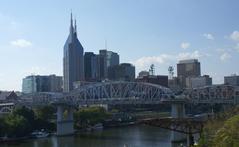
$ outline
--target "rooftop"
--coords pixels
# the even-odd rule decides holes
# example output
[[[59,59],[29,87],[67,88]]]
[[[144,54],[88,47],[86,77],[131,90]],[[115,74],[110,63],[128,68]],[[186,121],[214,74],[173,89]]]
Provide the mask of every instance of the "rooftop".
[[[198,59],[189,59],[185,60],[180,60],[179,62],[180,64],[191,63],[197,63],[198,61]]]

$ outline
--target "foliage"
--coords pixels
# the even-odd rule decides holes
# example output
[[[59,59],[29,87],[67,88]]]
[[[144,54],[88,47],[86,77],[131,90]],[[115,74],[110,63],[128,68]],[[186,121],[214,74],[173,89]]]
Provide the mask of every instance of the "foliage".
[[[55,123],[51,122],[50,119],[52,119],[55,111],[54,108],[48,106],[38,109],[36,109],[36,114],[33,110],[26,107],[20,107],[16,108],[13,112],[2,118],[0,118],[0,136],[4,136],[6,135],[9,137],[20,137],[28,135],[34,130],[37,130],[44,129],[52,131],[56,129],[56,127]]]
[[[56,111],[56,109],[52,106],[46,106],[39,108],[35,109],[36,118],[35,119],[35,129],[38,130],[43,129],[51,131],[57,130],[56,129],[55,123],[52,122],[53,117],[54,119],[54,115]]]
[[[53,119],[54,114],[56,111],[54,107],[52,106],[46,106],[36,109],[35,110],[36,118],[41,120],[45,120],[49,121],[49,120]]]
[[[34,128],[34,126],[35,114],[33,110],[28,108],[24,106],[23,107],[19,107],[15,109],[14,110],[12,113],[14,115],[18,115],[24,117],[30,124],[30,126],[28,127]]]
[[[102,122],[110,116],[110,114],[106,112],[106,110],[104,108],[100,107],[91,107],[87,108],[83,108],[74,113],[74,119],[76,123],[77,128],[83,128],[90,125],[94,125],[98,123],[100,123]]]
[[[239,146],[239,134],[237,131],[239,128],[239,107],[236,107],[224,112],[216,114],[214,119],[208,121],[204,126],[203,131],[200,138],[199,142],[199,146],[202,147],[209,147],[213,146],[218,147],[235,147]]]
[[[239,125],[239,115],[237,115],[231,118],[226,121],[223,127],[222,127],[217,131],[215,136],[213,140],[213,146],[222,147],[238,147],[239,145],[239,131],[238,133]]]
[[[5,118],[1,117],[3,118],[0,118],[0,136],[4,136],[6,133],[6,127]]]
[[[6,127],[5,125],[6,132],[5,132],[8,137],[19,137],[27,135],[31,130],[29,127],[29,123],[25,117],[24,119],[24,117],[17,114],[11,114],[7,116],[4,121],[5,121]]]

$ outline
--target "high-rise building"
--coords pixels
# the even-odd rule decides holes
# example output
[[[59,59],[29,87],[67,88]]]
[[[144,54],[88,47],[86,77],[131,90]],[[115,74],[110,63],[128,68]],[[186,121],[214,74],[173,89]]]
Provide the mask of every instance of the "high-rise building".
[[[98,69],[99,69],[97,61],[97,55],[96,55],[92,52],[85,52],[84,58],[85,78],[86,81],[96,81],[99,76],[98,75]]]
[[[83,53],[84,55],[84,50],[82,46],[77,37],[77,29],[76,22],[75,20],[75,25],[73,26],[72,14],[71,13],[70,26],[70,32],[68,37],[64,46],[63,68],[63,76],[64,74],[63,81],[63,88],[64,92],[68,92],[72,90],[73,88],[73,82],[78,81],[83,81],[84,79],[85,74],[84,73],[84,58]]]
[[[225,76],[224,79],[224,84],[232,85],[235,86],[239,86],[239,75],[233,75],[229,76]]]
[[[108,69],[110,66],[119,65],[119,55],[117,53],[110,51],[104,50],[100,50],[99,53],[98,57],[96,58],[98,58],[99,72],[99,79],[103,80],[108,78]]]
[[[62,92],[62,78],[63,77],[54,75],[44,76],[36,75],[32,75],[24,78],[22,84],[22,92],[25,93],[43,92]]]
[[[108,76],[109,80],[122,81],[134,81],[135,79],[135,68],[132,64],[126,63],[120,63],[122,64],[110,66],[108,69]]]
[[[189,77],[196,77],[201,76],[200,61],[199,63],[197,59],[192,59],[188,60],[183,60],[179,61],[179,63],[177,65],[177,77],[179,78],[180,84],[182,88],[186,88],[186,78]]]
[[[204,76],[192,77],[187,77],[186,80],[186,87],[189,88],[196,88],[205,86],[209,86],[212,85],[212,79],[213,78],[209,77],[209,75],[202,75]]]

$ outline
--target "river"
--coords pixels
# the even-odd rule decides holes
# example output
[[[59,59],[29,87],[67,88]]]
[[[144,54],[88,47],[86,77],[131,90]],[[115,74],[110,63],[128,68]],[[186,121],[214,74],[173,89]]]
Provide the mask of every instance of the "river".
[[[170,131],[154,127],[142,125],[136,125],[134,126],[120,127],[116,128],[112,128],[101,130],[90,132],[83,132],[77,135],[73,136],[58,137],[54,136],[46,138],[26,140],[21,142],[16,143],[0,144],[1,147],[57,147],[171,147],[170,138]]]

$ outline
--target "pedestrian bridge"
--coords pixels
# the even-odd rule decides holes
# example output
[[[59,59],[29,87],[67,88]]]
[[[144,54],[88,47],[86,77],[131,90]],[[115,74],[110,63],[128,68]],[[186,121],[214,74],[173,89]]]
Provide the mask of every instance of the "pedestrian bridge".
[[[113,104],[111,105],[118,104],[154,104],[163,103],[161,102],[174,99],[175,97],[172,91],[168,88],[153,84],[148,83],[128,82],[118,81],[120,82],[113,82],[97,83],[93,84],[85,85],[68,93],[38,93],[30,94],[22,96],[22,104],[36,105],[57,104],[73,105],[77,106],[81,105],[104,104]]]
[[[208,104],[239,104],[239,88],[235,86],[223,85],[211,86],[194,89],[186,90],[182,95],[178,96],[173,93],[170,89],[162,86],[148,83],[134,82],[117,81],[115,82],[106,82],[84,85],[79,88],[72,91],[68,93],[35,93],[22,96],[18,104],[21,105],[26,105],[31,107],[38,106],[42,106],[52,104],[57,106],[57,135],[65,135],[74,133],[73,124],[73,115],[74,107],[79,107],[83,105],[106,104],[106,105],[129,104],[169,104],[172,106],[172,110],[171,114],[173,118],[184,118],[185,112],[184,104],[186,103],[201,104],[199,103]],[[63,116],[63,112],[67,112],[65,119]],[[177,134],[173,136],[178,136]]]
[[[139,82],[133,82],[117,81],[115,82],[108,82],[96,83],[85,85],[68,93],[56,93],[46,92],[23,95],[19,104],[27,105],[32,106],[36,105],[59,104],[63,104],[73,106],[87,105],[98,104],[112,104],[110,105],[119,104],[158,104],[168,102],[185,101],[185,103],[202,104],[239,104],[239,86],[221,85],[216,85],[203,87],[192,89],[186,89],[180,96],[176,95],[168,88],[159,85],[147,83]]]

